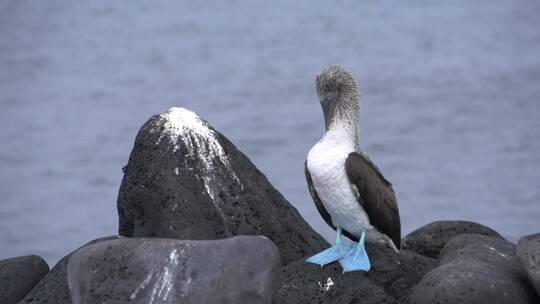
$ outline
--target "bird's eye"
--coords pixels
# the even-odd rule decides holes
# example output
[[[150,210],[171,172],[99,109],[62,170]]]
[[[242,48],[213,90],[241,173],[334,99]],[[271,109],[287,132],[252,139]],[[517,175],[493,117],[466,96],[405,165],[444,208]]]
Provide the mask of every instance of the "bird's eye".
[[[323,100],[325,103],[329,103],[335,100],[337,96],[337,93],[335,92],[330,92],[325,95]]]

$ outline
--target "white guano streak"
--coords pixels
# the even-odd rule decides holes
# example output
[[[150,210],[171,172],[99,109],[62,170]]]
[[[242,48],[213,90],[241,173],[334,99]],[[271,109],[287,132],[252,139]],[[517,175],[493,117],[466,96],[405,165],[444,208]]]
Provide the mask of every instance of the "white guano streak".
[[[318,282],[320,292],[321,291],[325,291],[325,292],[330,290],[331,286],[335,285],[334,284],[334,283],[330,277],[328,277],[326,282],[327,283],[323,284],[320,282]]]
[[[179,141],[187,147],[188,155],[199,160],[202,164],[205,171],[200,177],[204,184],[205,189],[211,198],[214,204],[223,218],[224,215],[216,200],[216,191],[220,188],[211,174],[214,170],[214,162],[217,161],[224,165],[234,179],[242,186],[236,174],[230,165],[228,157],[223,148],[217,139],[215,131],[210,128],[208,123],[197,114],[184,108],[178,107],[174,107],[159,115],[160,122],[163,124],[164,129],[158,140],[157,145],[161,141],[164,136],[168,136],[169,140],[173,145],[173,153],[179,150]],[[174,174],[178,175],[176,169]]]
[[[131,300],[135,299],[140,290],[145,289],[148,284],[152,278],[153,276],[154,270],[151,270],[151,271],[147,276],[145,279],[136,289],[130,296],[130,300]]]
[[[175,284],[173,274],[173,270],[178,267],[178,257],[179,259],[178,249],[174,248],[170,253],[168,259],[168,263],[161,269],[156,268],[152,269],[148,275],[133,293],[129,297],[130,300],[135,300],[139,292],[147,287],[152,280],[152,290],[150,295],[150,299],[146,298],[137,300],[141,301],[144,300],[149,304],[156,303],[168,303],[167,300]]]

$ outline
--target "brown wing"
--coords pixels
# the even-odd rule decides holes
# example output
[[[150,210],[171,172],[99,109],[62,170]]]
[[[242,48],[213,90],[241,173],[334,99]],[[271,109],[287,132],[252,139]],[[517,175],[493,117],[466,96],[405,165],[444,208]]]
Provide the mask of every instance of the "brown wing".
[[[310,173],[307,167],[307,160],[305,163],[305,174],[308,186],[309,191],[312,197],[316,207],[322,217],[329,226],[336,230],[336,228],[333,223],[330,215],[324,206],[318,195],[314,186],[312,180]],[[343,234],[352,240],[357,242],[358,238],[354,236],[347,231],[343,229]]]
[[[358,201],[362,206],[367,214],[372,225],[392,239],[397,248],[400,248],[401,233],[400,218],[395,194],[391,183],[387,181],[375,165],[367,156],[356,152],[349,154],[345,164],[347,174],[350,182],[357,187],[359,195]]]

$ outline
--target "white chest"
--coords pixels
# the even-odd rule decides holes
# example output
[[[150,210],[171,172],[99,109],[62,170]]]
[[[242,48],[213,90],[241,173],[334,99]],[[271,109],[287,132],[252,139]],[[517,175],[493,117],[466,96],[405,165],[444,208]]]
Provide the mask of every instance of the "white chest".
[[[307,166],[311,176],[313,184],[317,193],[325,208],[331,216],[334,225],[342,227],[354,235],[359,235],[362,228],[371,229],[372,227],[369,222],[367,215],[357,200],[356,196],[353,192],[345,170],[345,162],[349,154],[355,151],[354,143],[340,140],[339,136],[325,136],[309,151],[307,159]]]

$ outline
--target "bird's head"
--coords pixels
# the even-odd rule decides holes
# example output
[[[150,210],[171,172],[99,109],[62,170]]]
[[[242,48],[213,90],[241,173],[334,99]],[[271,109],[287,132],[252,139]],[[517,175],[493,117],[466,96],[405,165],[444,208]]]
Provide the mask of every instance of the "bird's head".
[[[323,70],[316,78],[316,88],[323,111],[326,125],[326,130],[328,130],[333,122],[337,119],[353,119],[356,124],[359,110],[359,95],[357,85],[351,73],[338,65],[331,65]]]

